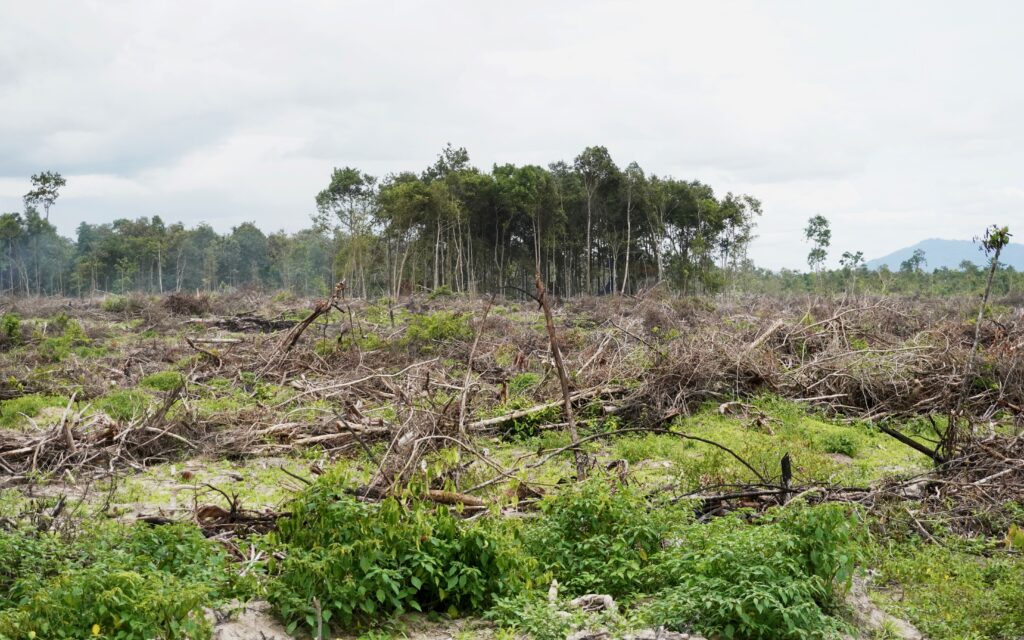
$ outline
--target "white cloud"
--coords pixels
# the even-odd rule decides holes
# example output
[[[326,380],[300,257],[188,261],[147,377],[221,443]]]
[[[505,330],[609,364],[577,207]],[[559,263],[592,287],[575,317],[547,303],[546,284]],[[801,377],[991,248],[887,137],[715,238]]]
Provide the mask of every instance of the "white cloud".
[[[423,169],[446,141],[467,147],[476,163],[568,161],[587,144],[605,144],[622,165],[636,159],[649,172],[704,180],[720,191],[749,192],[766,206],[753,256],[767,266],[801,267],[806,250],[799,233],[808,216],[820,213],[832,219],[836,251],[861,248],[871,257],[930,236],[969,237],[988,223],[1021,221],[1019,168],[1024,165],[1024,86],[1015,81],[1024,47],[1018,33],[1024,5],[1006,1],[970,6],[953,3],[716,2],[531,1],[520,3],[356,1],[320,2],[94,2],[5,3],[0,9],[0,210],[19,209],[29,174],[46,168],[63,171],[70,185],[50,215],[65,233],[80,222],[160,213],[166,220],[207,221],[222,230],[249,218],[268,228],[305,226],[315,195],[335,165],[355,165],[374,173]]]

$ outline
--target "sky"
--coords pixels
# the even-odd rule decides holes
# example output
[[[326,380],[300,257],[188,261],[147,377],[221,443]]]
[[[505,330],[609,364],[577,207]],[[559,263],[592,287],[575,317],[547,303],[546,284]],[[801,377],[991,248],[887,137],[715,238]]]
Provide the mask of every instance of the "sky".
[[[821,213],[833,223],[832,264],[847,249],[873,258],[926,238],[972,238],[993,222],[1024,228],[1024,37],[1024,2],[729,1],[402,1],[44,1],[0,0],[0,211],[20,211],[31,173],[58,170],[69,181],[50,218],[69,237],[79,223],[159,215],[167,222],[206,223],[221,231],[251,220],[268,232],[308,227],[316,193],[326,185],[333,166],[354,166],[376,175],[426,168],[446,143],[466,147],[474,164],[570,162],[586,145],[605,145],[621,167],[635,160],[649,173],[705,181],[719,193],[747,193],[762,200],[764,211],[750,255],[759,266],[804,268],[808,247],[801,234],[808,217]]]

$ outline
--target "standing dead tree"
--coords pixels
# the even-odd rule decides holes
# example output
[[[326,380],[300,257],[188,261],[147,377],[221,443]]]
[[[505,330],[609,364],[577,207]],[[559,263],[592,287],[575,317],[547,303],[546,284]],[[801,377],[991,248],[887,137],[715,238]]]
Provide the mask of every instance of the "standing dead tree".
[[[563,399],[565,417],[572,441],[578,479],[582,480],[586,478],[588,463],[586,454],[578,446],[579,438],[575,422],[572,404],[572,398],[567,375],[559,346],[549,302],[546,295],[546,290],[539,271],[535,271],[535,283],[537,291],[537,301],[543,311],[552,354],[559,378]]]
[[[458,433],[460,437],[464,437],[466,432],[465,429],[467,404],[473,367],[473,360],[491,308],[496,297],[493,294],[486,306],[479,325],[476,330],[474,339],[468,356],[466,373],[462,391],[460,397],[460,404],[458,418]]]

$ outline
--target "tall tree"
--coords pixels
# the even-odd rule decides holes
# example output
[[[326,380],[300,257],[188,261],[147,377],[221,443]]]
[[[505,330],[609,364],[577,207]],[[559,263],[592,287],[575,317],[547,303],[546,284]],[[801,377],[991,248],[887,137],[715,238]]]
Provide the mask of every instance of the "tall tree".
[[[574,161],[574,168],[581,176],[586,193],[586,231],[585,254],[585,291],[591,291],[593,284],[591,275],[592,251],[592,235],[594,206],[597,197],[602,188],[612,177],[616,173],[617,169],[606,148],[602,146],[592,146],[585,149]]]
[[[21,215],[17,213],[6,213],[0,216],[0,240],[6,244],[7,253],[3,267],[7,272],[8,291],[13,296],[16,292],[16,279],[17,265],[15,249],[16,244],[24,232]],[[0,277],[4,272],[0,270]]]
[[[987,229],[982,237],[977,239],[981,249],[989,259],[989,270],[985,289],[976,322],[974,339],[972,346],[972,353],[976,352],[980,337],[981,326],[992,286],[993,278],[999,264],[999,258],[1003,249],[1009,244],[1011,235],[1007,227],[1001,227],[993,225]]]
[[[809,218],[808,223],[804,230],[805,241],[812,243],[812,248],[808,255],[807,260],[809,267],[815,272],[820,271],[826,260],[831,242],[831,231],[829,221],[823,216],[819,214]]]
[[[864,255],[862,251],[853,252],[847,251],[842,254],[840,261],[840,266],[848,273],[851,280],[851,293],[856,293],[856,284],[857,272],[861,269],[864,264]]]
[[[925,251],[919,248],[914,250],[911,256],[907,259],[901,262],[900,270],[905,273],[909,273],[918,274],[922,272],[923,266],[927,264],[926,255]]]
[[[31,176],[32,190],[25,194],[24,199],[26,206],[34,207],[42,206],[45,214],[45,219],[48,220],[50,207],[55,203],[60,194],[60,189],[66,186],[66,181],[59,172],[45,171]]]
[[[352,167],[334,168],[329,185],[316,196],[316,201],[318,212],[314,219],[318,227],[344,232],[343,246],[347,255],[342,265],[343,270],[352,281],[350,287],[354,289],[357,278],[364,298],[367,294],[366,262],[371,234],[374,210],[377,200],[377,179]]]
[[[629,273],[632,238],[632,214],[635,204],[640,198],[644,191],[646,178],[643,171],[635,161],[628,165],[624,172],[624,186],[626,201],[625,205],[626,223],[625,257],[622,282],[620,293],[625,296],[627,290],[627,286],[629,279]]]

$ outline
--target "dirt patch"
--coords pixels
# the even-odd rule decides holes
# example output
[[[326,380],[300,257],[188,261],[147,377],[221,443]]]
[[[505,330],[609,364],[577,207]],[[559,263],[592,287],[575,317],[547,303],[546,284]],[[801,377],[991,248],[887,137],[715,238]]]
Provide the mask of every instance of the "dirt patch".
[[[847,598],[847,602],[853,614],[854,621],[857,627],[867,634],[861,637],[874,637],[883,630],[890,635],[883,637],[893,637],[905,640],[925,640],[925,636],[909,622],[891,615],[882,610],[871,601],[868,595],[868,582],[865,578],[856,577]]]
[[[288,634],[283,626],[270,615],[270,604],[264,601],[253,601],[239,608],[231,608],[221,611],[207,611],[207,617],[214,624],[213,640],[291,640],[292,636]]]

